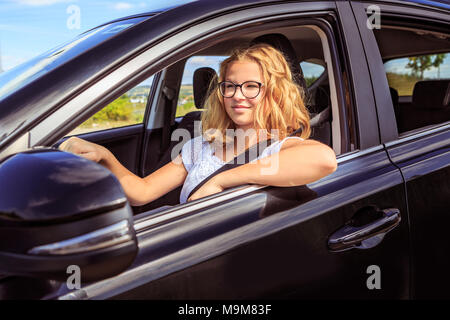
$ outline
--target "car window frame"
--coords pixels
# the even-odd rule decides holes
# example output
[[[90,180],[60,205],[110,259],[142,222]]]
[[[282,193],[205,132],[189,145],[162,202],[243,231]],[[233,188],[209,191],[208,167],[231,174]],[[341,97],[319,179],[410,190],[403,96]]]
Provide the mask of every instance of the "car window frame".
[[[315,26],[324,32],[328,42],[327,45],[333,48],[322,48],[328,50],[328,54],[333,54],[332,61],[332,68],[327,68],[328,72],[338,79],[335,82],[335,92],[339,101],[336,103],[339,113],[339,118],[345,117],[345,111],[342,106],[345,104],[343,90],[344,90],[340,72],[341,68],[340,63],[341,58],[336,47],[336,41],[341,41],[337,34],[334,34],[333,28],[326,20],[318,17],[330,14],[330,10],[335,10],[334,4],[330,4],[325,10],[312,13],[306,12],[301,12],[295,15],[289,14],[286,16],[290,19],[286,22],[283,15],[278,16],[275,18],[270,16],[252,20],[251,23],[259,24],[261,19],[265,20],[281,27],[317,24]],[[144,77],[148,77],[151,72],[159,72],[161,75],[155,88],[159,87],[161,89],[160,85],[163,80],[164,69],[148,67],[146,71],[142,71],[134,75],[132,79],[125,82],[119,87],[123,90],[127,90],[135,83],[140,83]],[[174,60],[177,61],[188,56],[186,52],[186,47],[195,52],[193,49],[198,49],[201,45],[201,41],[208,41],[215,36],[211,35],[200,38],[199,43],[194,45],[190,44],[183,47],[178,50],[183,52],[181,57],[177,59],[177,55],[170,59],[166,56],[166,62],[155,62],[155,65],[158,67],[164,64],[170,65]],[[340,132],[342,139],[347,139],[349,134],[345,125],[347,121],[340,121],[340,127],[345,127]],[[350,153],[354,153],[355,149],[351,151],[347,149],[337,157],[343,157]],[[154,108],[155,102],[158,98],[158,92],[156,92],[154,97],[151,102]],[[247,26],[250,24],[248,20],[241,23],[239,27]],[[254,187],[247,187],[246,193],[254,192]],[[185,204],[176,207],[180,209],[185,205],[190,204]],[[149,118],[155,117],[150,113]],[[108,99],[111,99],[112,94],[111,92]],[[158,45],[164,46],[164,42]],[[259,31],[261,26],[257,26]],[[320,22],[321,27],[317,26]],[[217,195],[220,198],[222,194]],[[153,52],[158,51],[153,49]],[[207,197],[204,201],[210,198]],[[144,59],[142,55],[140,57]],[[237,193],[235,196],[238,197]],[[152,53],[156,55],[157,53]]]
[[[161,65],[168,65],[189,55],[186,51],[186,48],[194,53],[201,45],[202,41],[210,41],[214,36],[210,35],[197,38],[197,43],[183,46],[172,56],[158,56],[159,52],[154,47],[146,51],[154,56],[154,64],[149,66],[145,69],[141,68],[130,76],[127,72],[128,77],[122,74],[123,79],[115,89],[104,96],[102,101],[110,100],[114,98],[114,94],[118,95],[141,82],[143,78],[147,77],[151,74],[157,72],[162,74],[158,80],[158,87],[163,78],[163,74],[165,69],[161,69]],[[283,26],[304,24],[311,24],[311,20],[316,24],[320,21],[325,28],[329,28],[328,39],[328,45],[336,46],[335,41],[339,41],[337,37],[333,32],[333,28],[328,24],[326,20],[321,19],[316,16],[326,14],[335,8],[333,3],[329,3],[323,11],[315,12],[312,14],[308,12],[300,12],[293,17],[292,14],[280,15],[275,18],[270,16],[263,16],[263,18],[254,18],[252,23],[256,24],[260,23],[261,19],[274,23],[278,23]],[[247,194],[267,186],[241,186],[241,187],[230,189],[222,193],[204,198],[193,202],[180,205],[173,208],[174,211],[184,212],[186,207],[197,210],[197,204],[208,203],[212,198],[215,201],[224,201],[229,198],[233,199],[238,197],[243,194]],[[335,82],[336,93],[339,97],[340,101],[337,105],[340,113],[344,103],[343,92],[343,84],[339,76],[340,66],[340,58],[336,56],[333,59],[332,68],[326,68],[340,80]],[[50,136],[45,136],[41,139],[35,139],[37,144],[41,143],[48,144],[54,139]],[[144,59],[148,61],[149,57],[142,53],[140,56],[133,59],[133,63],[141,64]],[[169,44],[176,48],[176,43],[179,43],[175,36],[165,41],[173,42]],[[119,68],[116,74],[110,76],[117,79],[124,71]],[[72,100],[68,102],[66,106],[72,107],[77,101]],[[90,89],[83,93],[92,99]],[[157,92],[151,102],[153,106],[158,97]],[[166,46],[166,42],[161,42],[159,51]],[[90,88],[93,92],[97,92],[95,85]],[[172,210],[172,208],[161,212],[162,215]],[[93,112],[94,108],[90,108],[84,112]],[[244,21],[242,25],[247,26],[250,22]],[[283,19],[286,15],[289,19],[288,23]],[[333,54],[337,54],[337,48],[333,48]],[[235,192],[237,189],[243,189],[242,193]],[[127,64],[122,64],[123,69],[127,68]],[[322,6],[324,4],[317,4],[312,7]],[[339,157],[347,155],[344,151]],[[340,123],[345,127],[345,120]],[[106,81],[112,81],[103,79],[99,82]],[[153,117],[150,113],[149,118]],[[241,12],[247,12],[247,9]],[[228,21],[226,24],[231,25]]]

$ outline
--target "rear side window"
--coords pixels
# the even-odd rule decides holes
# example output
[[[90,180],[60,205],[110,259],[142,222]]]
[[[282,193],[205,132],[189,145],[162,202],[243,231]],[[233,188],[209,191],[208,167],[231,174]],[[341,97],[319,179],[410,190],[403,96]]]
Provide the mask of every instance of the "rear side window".
[[[315,61],[309,60],[305,60],[307,61],[302,61],[300,64],[303,74],[305,80],[308,87],[310,87],[325,71],[325,67],[317,62]]]

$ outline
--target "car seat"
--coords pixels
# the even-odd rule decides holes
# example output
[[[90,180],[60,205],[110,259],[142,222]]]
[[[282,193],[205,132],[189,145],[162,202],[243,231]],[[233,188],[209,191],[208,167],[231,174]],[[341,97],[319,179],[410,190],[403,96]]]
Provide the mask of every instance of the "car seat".
[[[431,80],[419,81],[415,84],[412,97],[412,102],[411,106],[401,106],[399,109],[399,120],[398,122],[399,132],[403,132],[412,130],[430,125],[442,123],[450,120],[450,82],[449,78],[444,80]]]
[[[177,128],[178,129],[185,129],[189,131],[191,137],[193,138],[200,133],[199,127],[197,131],[195,126],[199,124],[203,108],[210,91],[214,86],[214,84],[210,87],[211,82],[216,80],[217,76],[215,70],[211,68],[207,67],[203,67],[195,70],[193,77],[193,92],[195,107],[200,110],[190,112],[183,116],[183,117]],[[171,144],[166,153],[170,154],[174,146],[180,143],[177,141],[172,141]],[[170,160],[166,159],[166,163]]]
[[[331,146],[331,107],[330,90],[328,85],[317,86],[314,97],[314,104],[309,108],[314,112],[311,112],[311,134],[310,138],[321,142],[327,145]]]

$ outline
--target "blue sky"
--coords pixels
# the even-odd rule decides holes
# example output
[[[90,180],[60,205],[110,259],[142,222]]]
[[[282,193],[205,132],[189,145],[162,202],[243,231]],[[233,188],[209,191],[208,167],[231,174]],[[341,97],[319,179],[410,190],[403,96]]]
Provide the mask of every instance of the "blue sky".
[[[108,21],[125,16],[139,13],[152,11],[157,9],[189,2],[188,0],[125,0],[121,1],[83,0],[0,0],[0,49],[2,69],[7,70],[71,39],[85,31]]]

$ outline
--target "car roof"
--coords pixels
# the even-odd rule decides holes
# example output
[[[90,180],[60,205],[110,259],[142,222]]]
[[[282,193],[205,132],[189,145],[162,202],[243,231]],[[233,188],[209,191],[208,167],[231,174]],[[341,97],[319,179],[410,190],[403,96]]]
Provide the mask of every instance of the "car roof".
[[[176,5],[167,6],[163,7],[147,12],[140,13],[132,15],[121,17],[101,24],[82,33],[87,33],[94,29],[96,29],[106,25],[122,21],[136,18],[145,17],[152,17],[156,15],[181,6],[190,2],[197,1],[195,0],[186,0],[185,3],[181,3]]]
[[[398,4],[402,2],[408,4],[426,6],[435,8],[439,8],[450,9],[450,5],[449,0],[379,0],[377,2]],[[122,18],[110,21],[107,24],[118,21],[142,16],[151,16],[170,10],[174,9],[192,2],[203,3],[211,3],[211,0],[186,0],[186,2],[175,5],[159,8],[156,10],[139,14],[127,16]],[[215,1],[217,7],[226,7],[230,5],[232,1],[226,0],[220,1]],[[251,0],[249,1],[244,1],[250,4],[251,2],[256,3],[267,2],[270,0]],[[363,2],[369,2],[373,3],[373,0],[360,0]],[[346,0],[335,0],[338,1],[348,1]],[[281,0],[277,0],[280,2],[284,2]],[[278,1],[270,1],[271,2],[277,2]],[[299,0],[300,3],[303,0]]]
[[[441,8],[450,9],[450,5],[448,0],[405,0],[405,2],[415,3],[419,4],[424,5]]]

